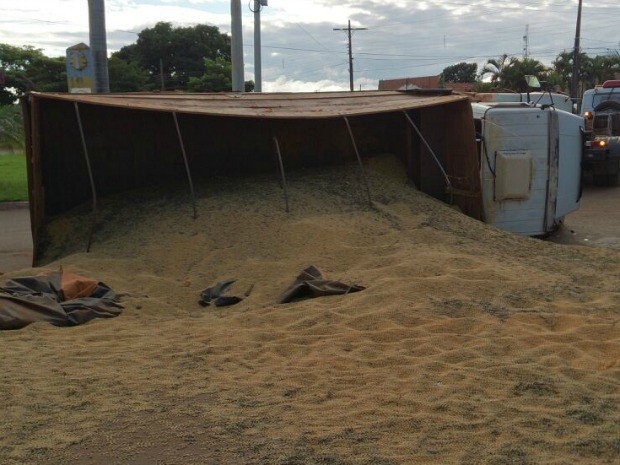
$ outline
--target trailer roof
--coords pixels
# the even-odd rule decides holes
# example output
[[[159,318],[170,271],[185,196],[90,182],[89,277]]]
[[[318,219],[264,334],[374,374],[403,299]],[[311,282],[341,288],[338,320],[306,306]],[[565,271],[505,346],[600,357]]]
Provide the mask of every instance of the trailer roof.
[[[383,113],[439,105],[464,100],[466,96],[389,91],[363,91],[359,92],[297,93],[184,93],[168,92],[101,94],[31,93],[32,98],[55,99],[90,104],[146,110],[222,116],[261,118],[298,118],[303,119],[326,118]]]

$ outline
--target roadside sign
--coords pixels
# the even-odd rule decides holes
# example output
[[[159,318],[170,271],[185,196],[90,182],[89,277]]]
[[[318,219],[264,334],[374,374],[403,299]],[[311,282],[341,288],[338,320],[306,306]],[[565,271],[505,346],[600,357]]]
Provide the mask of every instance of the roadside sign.
[[[95,87],[94,74],[94,65],[90,48],[85,43],[80,43],[66,49],[66,66],[68,85],[69,93],[93,93]]]

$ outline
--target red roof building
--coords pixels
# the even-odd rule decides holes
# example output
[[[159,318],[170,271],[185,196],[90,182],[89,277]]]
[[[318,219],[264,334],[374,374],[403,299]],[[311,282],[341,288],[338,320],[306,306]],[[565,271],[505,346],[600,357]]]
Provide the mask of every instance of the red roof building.
[[[440,75],[435,76],[428,76],[380,80],[378,90],[400,90],[423,89],[431,89],[442,88],[451,89],[456,92],[472,92],[475,83],[455,83],[453,82],[441,83]]]

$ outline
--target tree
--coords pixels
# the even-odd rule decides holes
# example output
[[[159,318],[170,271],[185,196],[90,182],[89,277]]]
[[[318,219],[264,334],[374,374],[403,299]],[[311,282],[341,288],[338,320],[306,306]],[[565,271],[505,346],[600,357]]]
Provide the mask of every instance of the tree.
[[[574,54],[571,52],[561,52],[552,64],[552,68],[562,89],[570,89],[570,84],[572,79],[573,63]],[[580,60],[582,67],[588,67],[589,58],[585,53],[580,53]]]
[[[480,74],[481,79],[490,74],[491,76],[491,82],[495,84],[499,83],[502,72],[504,68],[507,64],[509,62],[507,54],[503,54],[497,59],[488,59],[486,64],[483,67]],[[513,60],[513,58],[510,59]]]
[[[20,149],[23,148],[24,140],[23,123],[21,109],[19,105],[2,105],[0,108],[0,148]]]
[[[587,86],[586,88],[591,88],[598,84],[601,84],[605,81],[615,79],[616,74],[620,72],[620,56],[616,55],[599,55],[590,59],[586,66],[582,66],[582,78]]]
[[[138,39],[136,43],[122,48],[112,56],[136,64],[149,72],[150,76],[165,76],[166,89],[181,89],[185,88],[191,77],[200,77],[204,71],[204,60],[208,59],[214,61],[221,58],[229,62],[231,58],[230,43],[230,36],[219,32],[216,26],[200,25],[192,27],[183,27],[173,28],[170,22],[159,22],[152,28],[145,29],[138,34]]]
[[[620,56],[616,55],[602,55],[591,57],[584,53],[580,53],[580,60],[581,65],[578,80],[581,91],[592,88],[596,85],[601,84],[606,80],[615,79],[615,77],[620,71]],[[557,75],[564,89],[568,88],[572,78],[573,52],[561,52],[553,63],[553,70]]]
[[[147,71],[139,67],[137,63],[133,62],[128,62],[113,55],[108,62],[108,67],[110,87],[110,92],[132,92],[156,89],[156,85]]]
[[[4,71],[4,86],[0,88],[0,106],[14,103],[16,99],[25,93],[32,90],[47,92],[67,92],[67,83],[64,57],[49,58],[42,54],[42,50],[29,46],[17,47],[6,44],[0,44],[0,66]]]
[[[194,92],[215,92],[232,91],[232,65],[230,61],[227,61],[222,58],[218,58],[214,60],[205,59],[204,66],[204,74],[199,77],[190,77],[187,87],[187,90]],[[254,90],[254,81],[245,81],[245,91],[250,92]]]
[[[476,81],[477,69],[477,63],[466,63],[462,62],[448,67],[447,67],[441,72],[441,77],[444,82],[465,83],[472,83]]]
[[[495,89],[504,89],[519,92],[524,92],[528,90],[525,80],[525,75],[533,75],[537,77],[542,81],[546,81],[548,71],[542,63],[533,59],[526,59],[520,60],[515,57],[509,57],[505,54],[498,59],[489,59],[483,68],[481,74],[481,78],[487,75],[491,74],[491,82]]]
[[[527,58],[522,60],[515,59],[510,62],[509,66],[504,67],[500,76],[500,81],[503,88],[509,89],[518,92],[526,92],[528,88],[525,78],[526,75],[533,75],[539,78],[540,81],[546,81],[547,74],[547,70],[543,64],[536,60]]]
[[[190,77],[188,85],[188,90],[195,92],[213,92],[228,91],[232,90],[232,67],[231,63],[226,61],[222,57],[215,60],[204,59],[204,74],[199,77]]]

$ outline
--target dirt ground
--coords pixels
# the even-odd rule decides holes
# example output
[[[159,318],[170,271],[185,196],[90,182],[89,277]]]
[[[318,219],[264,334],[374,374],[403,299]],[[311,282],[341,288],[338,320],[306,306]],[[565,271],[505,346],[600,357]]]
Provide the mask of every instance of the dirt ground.
[[[101,280],[122,294],[122,315],[66,329],[39,322],[17,331],[0,331],[3,355],[0,359],[0,456],[6,465],[45,464],[282,464],[393,465],[397,464],[564,465],[617,464],[620,459],[620,249],[577,245],[586,242],[616,244],[610,231],[596,228],[596,237],[567,218],[565,232],[577,246],[516,236],[477,222],[411,188],[390,159],[372,160],[369,181],[374,203],[369,206],[354,170],[303,174],[289,177],[290,213],[285,213],[282,191],[273,179],[246,179],[233,186],[219,179],[198,187],[198,219],[194,220],[186,192],[150,192],[105,202],[89,254],[83,252],[89,226],[86,211],[77,209],[50,225],[47,269],[64,269]],[[278,297],[307,265],[317,265],[329,279],[365,286],[362,292],[277,304]],[[197,301],[202,289],[228,278],[236,278],[230,293],[239,297],[252,286],[251,294],[232,307],[201,307]],[[585,199],[596,198],[593,208],[615,208],[588,188]],[[3,278],[42,271],[26,269],[7,273]]]

